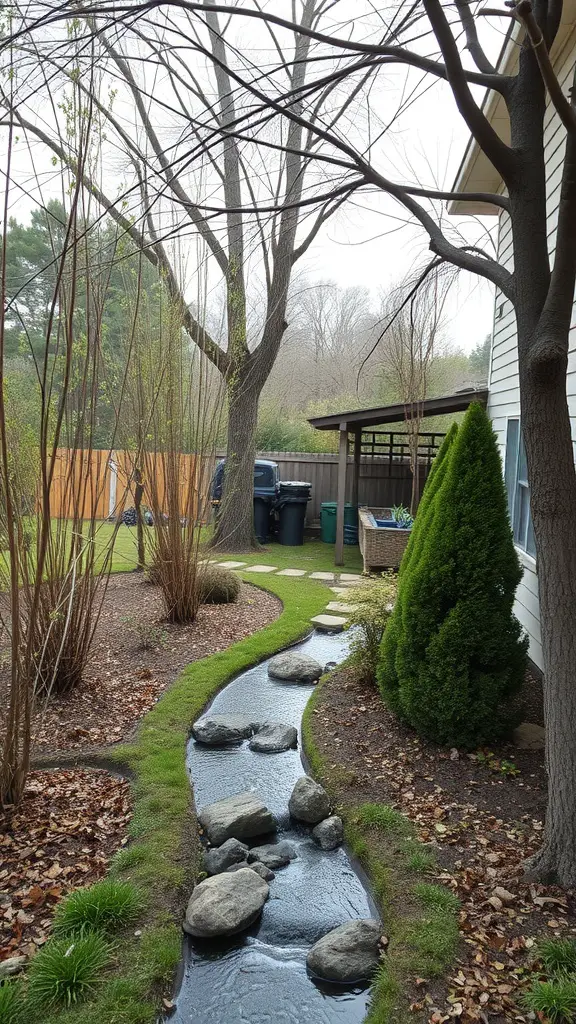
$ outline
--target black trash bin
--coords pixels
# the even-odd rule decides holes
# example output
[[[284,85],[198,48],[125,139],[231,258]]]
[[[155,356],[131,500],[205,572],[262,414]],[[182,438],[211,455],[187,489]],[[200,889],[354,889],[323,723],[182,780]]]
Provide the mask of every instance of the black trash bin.
[[[279,493],[277,506],[279,513],[279,541],[281,545],[298,546],[304,543],[304,527],[307,503],[311,496],[311,483],[299,481],[280,481],[279,486]]]
[[[270,528],[271,502],[269,498],[254,496],[254,528],[257,539],[261,543],[267,542],[269,538]]]

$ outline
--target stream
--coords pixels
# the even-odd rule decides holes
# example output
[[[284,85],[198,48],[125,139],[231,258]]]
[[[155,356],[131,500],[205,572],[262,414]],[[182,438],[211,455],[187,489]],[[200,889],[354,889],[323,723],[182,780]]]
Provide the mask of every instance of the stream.
[[[288,801],[295,782],[304,772],[299,734],[299,749],[272,754],[252,752],[246,740],[241,746],[207,747],[190,740],[186,762],[194,786],[196,808],[248,789],[254,790],[278,819],[278,840],[290,840],[298,855],[287,867],[277,870],[261,919],[249,930],[226,940],[208,941],[186,937],[182,978],[170,1024],[359,1024],[365,1017],[370,993],[366,987],[345,988],[311,980],[306,971],[306,955],[311,945],[328,931],[350,919],[378,917],[378,913],[359,873],[360,869],[352,863],[344,847],[325,853],[313,842],[309,829],[289,819]],[[209,710],[215,714],[239,712],[300,727],[302,714],[313,687],[283,683],[269,678],[267,660],[234,679],[215,698]],[[342,660],[347,654],[347,634],[327,635],[316,633],[295,648],[323,663]],[[274,840],[273,836],[252,841],[251,846]]]

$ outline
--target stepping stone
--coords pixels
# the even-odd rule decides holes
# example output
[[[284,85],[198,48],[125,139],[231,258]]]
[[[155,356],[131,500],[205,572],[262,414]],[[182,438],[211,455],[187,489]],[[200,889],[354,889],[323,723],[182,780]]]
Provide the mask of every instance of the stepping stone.
[[[285,576],[298,577],[305,576],[307,571],[300,569],[296,569],[288,568],[278,572],[277,575]]]
[[[250,566],[247,566],[245,572],[261,573],[267,573],[275,571],[277,568],[277,566],[269,565],[254,565]]]
[[[341,573],[340,576],[340,582],[357,583],[362,581],[363,577],[359,574],[353,574]]]
[[[246,565],[246,562],[236,561],[224,561],[218,563],[218,566],[230,569],[234,569],[242,567]]]
[[[339,586],[333,586],[329,588],[332,592],[338,596],[345,596],[348,592],[348,588]]]
[[[252,738],[249,743],[249,748],[254,751],[265,753],[275,753],[284,751],[293,748],[297,746],[297,730],[293,726],[270,722],[264,724]]]
[[[313,572],[309,575],[311,579],[317,579],[327,581],[334,581],[335,574],[331,572]]]
[[[334,612],[342,614],[351,613],[357,610],[358,605],[352,604],[347,604],[342,602],[336,601],[332,601],[328,603],[326,610],[330,612]]]
[[[336,616],[328,614],[322,614],[314,617],[310,620],[313,626],[320,631],[325,632],[341,632],[348,621],[344,616]]]
[[[211,746],[241,743],[245,739],[250,738],[259,727],[259,723],[255,722],[247,716],[238,714],[212,715],[205,716],[197,721],[192,728],[192,735],[197,742]]]

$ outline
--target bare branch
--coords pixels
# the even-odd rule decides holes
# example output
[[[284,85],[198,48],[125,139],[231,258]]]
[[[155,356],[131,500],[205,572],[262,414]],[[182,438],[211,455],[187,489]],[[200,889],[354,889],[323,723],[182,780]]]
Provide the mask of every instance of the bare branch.
[[[492,75],[496,73],[496,69],[488,59],[480,43],[476,26],[470,6],[469,0],[455,0],[459,16],[465,33],[467,48],[471,55],[478,69],[483,73]]]
[[[550,96],[551,101],[568,132],[572,133],[576,131],[576,112],[571,104],[565,96],[551,63],[549,52],[543,35],[534,16],[530,0],[521,0],[514,8],[514,13],[520,22],[524,25],[539,67],[544,82]]]

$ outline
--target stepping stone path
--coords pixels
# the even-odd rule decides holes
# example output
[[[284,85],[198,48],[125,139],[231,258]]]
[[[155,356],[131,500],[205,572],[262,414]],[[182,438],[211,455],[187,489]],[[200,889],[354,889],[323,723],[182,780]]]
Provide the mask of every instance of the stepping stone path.
[[[234,561],[225,561],[217,563],[219,567],[231,569],[235,569],[240,568],[246,566],[246,562]]]
[[[333,582],[336,575],[332,572],[313,572],[309,574],[311,579],[316,579],[320,580]]]
[[[336,616],[328,614],[320,614],[310,619],[311,623],[314,627],[323,632],[337,633],[342,631],[347,623],[347,619],[342,616]]]
[[[277,575],[283,576],[296,577],[306,576],[306,570],[299,569],[295,569],[287,568],[288,569],[281,570],[277,572]]]
[[[257,565],[247,566],[245,570],[246,572],[257,573],[264,573],[275,572],[277,569],[277,567],[272,565]]]
[[[358,606],[354,604],[348,604],[343,602],[335,601],[331,601],[327,606],[327,611],[332,612],[343,614],[349,614],[356,611]]]

